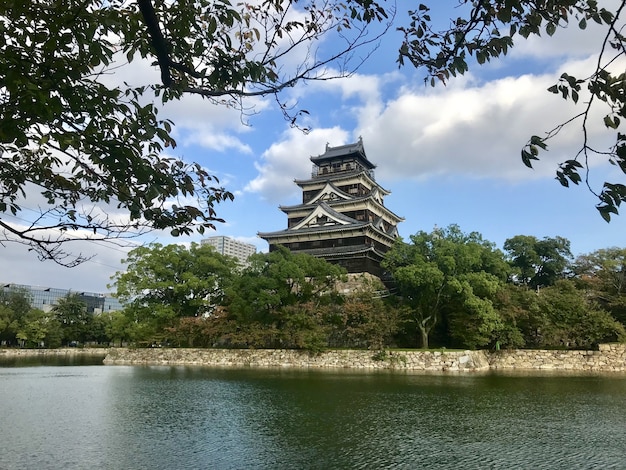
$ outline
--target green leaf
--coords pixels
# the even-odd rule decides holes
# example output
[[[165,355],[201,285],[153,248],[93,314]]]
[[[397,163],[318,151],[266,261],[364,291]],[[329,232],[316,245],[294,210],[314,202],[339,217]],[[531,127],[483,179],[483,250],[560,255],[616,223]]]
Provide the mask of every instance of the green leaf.
[[[605,23],[608,24],[612,23],[614,19],[614,14],[611,12],[603,8],[600,12],[600,16]]]
[[[617,129],[618,125],[613,118],[609,115],[605,116],[603,121],[604,121],[605,126],[609,128]]]

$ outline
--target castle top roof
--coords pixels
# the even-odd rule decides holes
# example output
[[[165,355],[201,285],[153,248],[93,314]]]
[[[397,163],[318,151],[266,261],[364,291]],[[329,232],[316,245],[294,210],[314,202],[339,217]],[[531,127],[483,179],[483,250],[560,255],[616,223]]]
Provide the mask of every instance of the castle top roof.
[[[314,164],[319,165],[323,163],[337,160],[354,159],[358,160],[366,169],[372,169],[377,167],[367,159],[364,148],[362,138],[359,138],[359,142],[335,147],[331,147],[328,143],[326,146],[326,151],[321,155],[309,157]]]

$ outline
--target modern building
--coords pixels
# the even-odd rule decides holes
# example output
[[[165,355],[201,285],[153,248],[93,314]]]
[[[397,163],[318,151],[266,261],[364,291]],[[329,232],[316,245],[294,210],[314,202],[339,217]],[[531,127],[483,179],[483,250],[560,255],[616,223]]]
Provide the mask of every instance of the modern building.
[[[302,190],[302,204],[279,207],[288,216],[287,229],[273,232],[261,232],[257,235],[269,243],[271,251],[281,244],[293,252],[307,253],[345,267],[349,273],[366,272],[382,277],[381,261],[398,236],[397,224],[403,220],[384,206],[384,197],[391,193],[376,183],[374,172],[375,165],[366,157],[362,138],[357,143],[335,147],[326,146],[324,154],[309,158],[313,164],[311,179],[294,180]]]
[[[24,291],[29,295],[32,307],[48,312],[54,307],[59,299],[65,297],[69,294],[78,294],[79,299],[87,305],[87,313],[98,314],[106,312],[123,310],[123,306],[117,299],[105,294],[87,292],[83,292],[56,288],[7,283],[1,285],[4,292],[17,291]]]
[[[226,236],[214,236],[201,240],[201,245],[208,245],[213,246],[216,250],[220,254],[237,258],[241,264],[245,264],[249,256],[256,253],[256,245],[245,243]]]

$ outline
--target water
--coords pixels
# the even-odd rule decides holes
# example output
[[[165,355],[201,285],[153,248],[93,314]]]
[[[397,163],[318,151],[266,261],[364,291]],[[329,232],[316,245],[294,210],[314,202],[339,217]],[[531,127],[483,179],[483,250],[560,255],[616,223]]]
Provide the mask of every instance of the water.
[[[423,469],[626,469],[626,376],[538,376],[462,375],[439,376],[384,372],[376,373],[275,370],[233,370],[184,367],[90,366],[0,367],[0,468],[83,469]]]

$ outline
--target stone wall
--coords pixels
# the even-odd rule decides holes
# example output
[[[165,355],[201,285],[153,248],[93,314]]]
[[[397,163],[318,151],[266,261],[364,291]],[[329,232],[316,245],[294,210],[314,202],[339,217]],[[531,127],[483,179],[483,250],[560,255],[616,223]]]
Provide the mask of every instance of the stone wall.
[[[422,371],[464,371],[487,370],[489,365],[485,351],[457,351],[443,352],[421,351],[388,351],[380,352],[364,350],[334,350],[315,355],[306,352],[293,350],[253,350],[205,349],[119,349],[111,349],[105,360],[105,364],[159,364],[206,365],[228,367],[256,367],[329,368],[380,369],[400,369]]]
[[[70,348],[48,349],[31,349],[9,348],[0,348],[0,359],[17,358],[23,357],[52,356],[62,357],[63,356],[91,356],[96,357],[100,356],[105,357],[108,353],[109,349],[105,348]]]
[[[385,369],[439,372],[463,372],[497,370],[520,371],[613,372],[626,372],[626,344],[601,344],[598,351],[532,350],[517,350],[492,352],[484,351],[396,351],[332,350],[315,356],[306,352],[293,350],[241,350],[219,349],[111,349],[105,360],[105,364],[158,364],[207,365],[225,367],[260,367]]]
[[[501,370],[536,370],[610,372],[621,372],[626,371],[626,344],[621,343],[599,344],[599,350],[524,350],[499,351],[489,354],[490,369]]]
[[[342,368],[365,369],[391,369],[436,372],[465,372],[494,370],[509,371],[619,372],[626,372],[626,343],[601,344],[598,351],[535,350],[506,350],[494,352],[482,351],[395,351],[333,350],[317,355],[312,355],[306,352],[293,350],[176,349],[164,348],[134,349],[121,348],[99,349],[72,348],[51,350],[13,349],[0,349],[0,358],[39,356],[105,355],[104,364],[199,365],[225,367]]]

